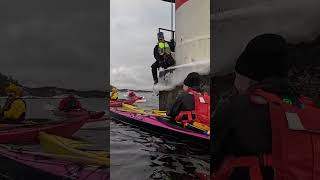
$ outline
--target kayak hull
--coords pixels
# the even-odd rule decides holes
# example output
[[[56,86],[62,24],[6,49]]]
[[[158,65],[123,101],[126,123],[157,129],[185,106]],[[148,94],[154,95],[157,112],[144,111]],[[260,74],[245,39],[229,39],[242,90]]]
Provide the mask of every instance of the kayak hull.
[[[39,142],[38,137],[39,132],[43,131],[51,134],[58,135],[64,137],[70,137],[76,132],[86,123],[87,119],[83,118],[79,118],[79,119],[68,120],[56,122],[52,122],[47,124],[33,125],[32,125],[25,127],[19,127],[0,131],[0,143],[7,144],[5,143],[16,144],[35,144]]]
[[[92,129],[98,130],[96,129],[106,130],[106,132],[109,128],[110,123],[109,120],[105,119],[99,119],[99,121],[95,120],[97,121],[92,121],[86,122],[86,124],[81,127],[82,130],[89,129],[87,130]]]
[[[136,100],[136,103],[145,103],[146,101],[147,100],[143,98],[141,99]]]
[[[155,117],[150,117],[139,114],[129,112],[125,112],[113,109],[111,109],[110,112],[112,120],[114,120],[131,124],[138,127],[163,135],[177,138],[181,140],[186,140],[192,142],[193,144],[208,145],[209,145],[210,137],[207,135],[191,131],[178,126],[169,122],[160,121],[160,120]]]
[[[109,169],[106,167],[102,167],[97,170],[98,166],[92,166],[82,165],[85,167],[80,167],[78,164],[63,160],[59,160],[54,158],[47,157],[37,153],[19,150],[10,150],[4,147],[0,147],[0,161],[5,165],[0,167],[0,173],[4,175],[4,173],[14,179],[42,179],[51,180],[66,179],[71,178],[72,174],[78,177],[74,179],[83,180],[91,180],[102,179],[106,180],[110,179],[109,173]]]

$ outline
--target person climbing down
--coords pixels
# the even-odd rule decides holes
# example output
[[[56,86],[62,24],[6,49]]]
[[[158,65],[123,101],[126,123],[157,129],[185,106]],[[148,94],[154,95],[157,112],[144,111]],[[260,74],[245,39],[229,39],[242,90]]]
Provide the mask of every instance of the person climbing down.
[[[157,60],[151,66],[154,83],[155,84],[159,83],[158,82],[157,70],[161,67],[165,69],[175,64],[175,60],[173,58],[171,54],[171,52],[174,52],[174,40],[172,40],[169,42],[165,41],[164,36],[165,35],[161,32],[160,32],[157,34],[158,38],[158,42],[153,51],[154,57]]]
[[[111,97],[110,97],[112,101],[114,101],[118,100],[119,94],[119,93],[117,88],[112,86],[112,90]]]
[[[239,94],[234,96],[225,104],[217,105],[216,113],[213,118],[212,122],[211,145],[211,160],[212,179],[217,180],[232,180],[236,179],[253,180],[264,180],[297,179],[311,180],[311,177],[320,177],[319,171],[313,172],[315,157],[315,150],[314,143],[319,142],[319,136],[320,122],[314,118],[320,116],[320,111],[309,98],[305,97],[294,91],[287,80],[288,70],[288,64],[287,59],[288,55],[287,44],[286,40],[281,36],[274,34],[264,34],[256,37],[249,42],[243,52],[238,59],[235,67],[236,73],[236,77],[234,85],[238,90]],[[315,138],[314,141],[310,141],[310,137]]]
[[[83,109],[80,102],[77,98],[72,95],[69,95],[69,96],[61,100],[59,105],[59,109],[60,111],[69,112],[75,110],[81,110]]]
[[[2,109],[1,110],[1,118],[2,120],[15,121],[21,121],[25,120],[27,106],[26,102],[22,99],[23,90],[19,87],[13,84],[11,84],[5,88],[5,91],[8,97]]]
[[[197,122],[210,127],[210,96],[205,92],[201,95],[201,79],[199,74],[195,72],[191,72],[193,73],[188,74],[185,80],[184,79],[183,92],[179,94],[171,109],[167,115],[171,117],[175,121],[187,123]]]

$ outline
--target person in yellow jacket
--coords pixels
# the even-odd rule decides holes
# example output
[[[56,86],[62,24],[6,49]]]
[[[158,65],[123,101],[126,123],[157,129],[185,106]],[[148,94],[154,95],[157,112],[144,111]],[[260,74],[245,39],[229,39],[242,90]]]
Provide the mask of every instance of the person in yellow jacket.
[[[2,109],[1,110],[2,120],[22,121],[25,120],[26,110],[26,105],[25,101],[21,98],[23,92],[21,88],[13,84],[10,84],[9,86],[5,88],[5,91],[8,97]]]
[[[114,87],[112,87],[111,101],[112,99],[113,101],[118,100],[119,94],[118,89]]]

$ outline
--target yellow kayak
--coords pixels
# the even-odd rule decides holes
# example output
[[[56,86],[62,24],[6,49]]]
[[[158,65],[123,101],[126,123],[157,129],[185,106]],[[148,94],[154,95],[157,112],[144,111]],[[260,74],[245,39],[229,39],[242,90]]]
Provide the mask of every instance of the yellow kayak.
[[[127,111],[140,114],[148,114],[143,110],[138,108],[138,107],[131,105],[123,103],[122,108]]]
[[[145,115],[150,115],[162,117],[169,117],[166,115],[166,111],[153,110],[150,112],[148,112],[135,106],[127,104],[123,104],[122,109],[126,111]]]
[[[193,122],[192,125],[198,128],[206,131],[210,131],[210,127],[203,124],[197,122]]]
[[[168,117],[166,113],[166,111],[154,110],[152,110],[152,114],[153,114],[157,116],[164,117]]]
[[[63,155],[82,158],[86,158],[85,163],[101,165],[108,165],[110,164],[109,159],[109,155],[110,154],[105,151],[92,151],[82,150],[80,149],[86,147],[91,146],[87,143],[84,143],[80,141],[77,141],[57,136],[48,134],[44,132],[40,132],[39,135],[40,144],[42,148],[45,152],[54,154]]]

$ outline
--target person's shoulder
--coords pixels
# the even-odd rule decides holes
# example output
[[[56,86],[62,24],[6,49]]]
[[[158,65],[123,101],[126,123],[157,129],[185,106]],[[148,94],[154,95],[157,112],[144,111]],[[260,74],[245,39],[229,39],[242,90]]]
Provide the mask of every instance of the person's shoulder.
[[[184,92],[179,92],[176,97],[176,99],[181,99],[185,97],[186,95],[186,93]]]
[[[190,94],[186,92],[183,91],[178,94],[176,99],[180,99],[193,98],[193,95]]]
[[[184,91],[180,91],[182,92],[179,92],[177,97],[182,97],[190,95],[190,94]]]

